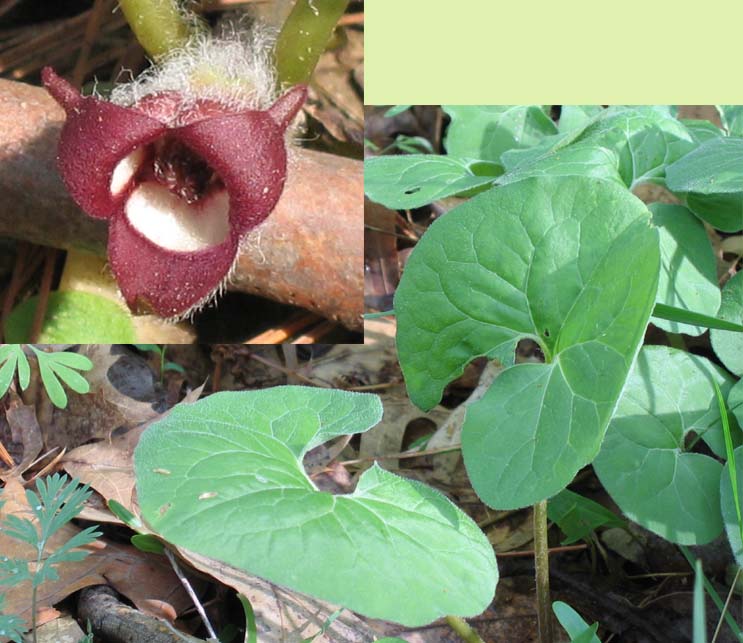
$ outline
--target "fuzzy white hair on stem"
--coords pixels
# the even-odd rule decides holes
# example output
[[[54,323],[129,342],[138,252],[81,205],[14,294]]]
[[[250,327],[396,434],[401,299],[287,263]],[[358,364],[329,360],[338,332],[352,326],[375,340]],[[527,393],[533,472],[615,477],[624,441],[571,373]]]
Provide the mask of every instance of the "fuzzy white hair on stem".
[[[193,37],[185,47],[173,51],[133,81],[113,88],[110,98],[111,102],[128,107],[137,103],[145,97],[162,92],[177,92],[184,98],[184,106],[199,100],[213,100],[233,110],[253,109],[266,110],[277,97],[276,74],[272,56],[275,31],[257,23],[248,29],[233,23],[222,26],[219,35],[200,33]]]

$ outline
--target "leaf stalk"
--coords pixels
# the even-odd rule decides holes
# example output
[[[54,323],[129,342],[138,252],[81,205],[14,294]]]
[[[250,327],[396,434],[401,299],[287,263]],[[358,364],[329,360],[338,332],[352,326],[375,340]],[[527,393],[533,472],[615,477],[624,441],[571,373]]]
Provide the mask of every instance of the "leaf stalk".
[[[547,500],[542,500],[534,505],[533,510],[534,529],[535,569],[537,608],[539,639],[540,643],[552,643],[553,639],[549,579],[549,557],[547,511]]]

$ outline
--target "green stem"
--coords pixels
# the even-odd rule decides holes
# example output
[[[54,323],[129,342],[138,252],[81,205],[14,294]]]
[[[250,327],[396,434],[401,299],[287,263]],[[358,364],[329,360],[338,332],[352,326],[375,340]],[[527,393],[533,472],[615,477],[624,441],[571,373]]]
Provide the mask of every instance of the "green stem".
[[[276,43],[275,54],[279,85],[282,86],[308,82],[320,56],[324,51],[338,21],[347,7],[349,0],[297,0],[282,28]]]
[[[445,617],[448,624],[455,633],[466,643],[485,643],[478,634],[465,620],[459,617],[450,615]]]
[[[32,590],[32,629],[33,643],[37,643],[37,623],[36,614],[37,592],[37,588],[35,583]]]
[[[534,531],[535,567],[539,643],[553,643],[549,578],[549,557],[547,515],[547,501],[543,500],[535,504],[533,508]]]
[[[191,36],[192,28],[179,8],[176,0],[119,0],[120,7],[137,39],[150,57],[156,59],[166,54],[173,49],[184,46]]]
[[[38,581],[42,567],[43,552],[45,548],[46,541],[42,539],[37,545],[37,555],[36,566],[33,579],[32,580],[32,591],[31,604],[32,614],[31,618],[32,622],[32,631],[33,643],[37,643],[37,591],[39,583]],[[42,537],[43,539],[43,529],[42,531]]]

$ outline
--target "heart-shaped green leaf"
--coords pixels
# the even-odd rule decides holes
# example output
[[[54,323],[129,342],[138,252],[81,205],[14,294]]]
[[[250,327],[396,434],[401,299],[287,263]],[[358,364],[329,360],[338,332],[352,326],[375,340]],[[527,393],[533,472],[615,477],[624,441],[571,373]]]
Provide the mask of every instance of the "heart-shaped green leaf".
[[[439,402],[445,385],[460,375],[468,361],[481,354],[508,362],[519,339],[528,337],[540,343],[548,364],[523,364],[505,369],[482,399],[468,407],[462,440],[465,463],[477,494],[490,505],[503,508],[524,506],[558,493],[596,453],[639,346],[656,296],[659,265],[658,237],[645,206],[619,184],[582,177],[532,178],[489,190],[447,213],[432,225],[412,253],[395,296],[398,355],[412,401],[425,410]]]
[[[484,610],[492,599],[498,574],[492,547],[474,522],[439,492],[420,483],[393,475],[375,465],[361,476],[354,494],[339,496],[317,490],[302,468],[302,456],[310,449],[334,437],[367,430],[381,419],[382,408],[377,396],[305,387],[279,387],[259,391],[218,393],[196,403],[175,408],[168,417],[146,429],[134,454],[140,512],[147,525],[165,540],[298,591],[348,607],[365,615],[417,626],[447,614],[474,615]]]
[[[655,203],[650,206],[655,225],[660,229],[661,267],[657,298],[659,303],[700,313],[715,316],[720,306],[721,295],[717,282],[716,263],[711,244],[701,221],[683,206]],[[659,319],[652,322],[668,332],[699,335],[707,331],[705,327],[688,325]]]
[[[685,196],[688,207],[698,216],[717,228],[726,232],[735,232],[743,229],[743,138],[731,138],[724,137],[710,139],[666,168],[666,183],[669,189]]]
[[[711,333],[711,342],[715,353],[726,367],[732,372],[743,377],[743,333],[737,332],[713,329]],[[717,316],[725,320],[743,324],[743,272],[739,272],[726,283],[722,291],[722,299]]]
[[[613,107],[603,111],[575,139],[574,144],[585,143],[606,147],[616,153],[619,158],[619,172],[626,185],[631,187],[641,182],[663,178],[665,167],[692,150],[697,145],[684,126],[675,119],[667,108],[659,106],[647,107]]]
[[[448,154],[456,157],[478,159],[499,162],[502,154],[511,149],[528,148],[540,142],[543,138],[557,133],[557,127],[542,107],[537,105],[524,106],[514,105],[487,106],[475,105],[445,105],[441,108],[450,116],[451,120],[444,143]]]
[[[716,454],[725,456],[724,442],[713,382],[717,382],[723,392],[730,391],[733,381],[723,370],[702,357],[664,346],[647,346],[641,351],[610,425],[599,455],[594,462],[594,469],[611,496],[628,517],[668,540],[686,545],[706,543],[718,536],[722,529],[719,491],[722,466],[714,457],[688,451],[689,431],[699,435]]]
[[[412,154],[399,156],[383,156],[366,159],[364,167],[364,187],[366,195],[372,200],[394,209],[409,209],[419,207],[433,201],[488,185],[502,172],[502,168],[496,164],[482,162],[476,163],[464,159],[426,154]]]

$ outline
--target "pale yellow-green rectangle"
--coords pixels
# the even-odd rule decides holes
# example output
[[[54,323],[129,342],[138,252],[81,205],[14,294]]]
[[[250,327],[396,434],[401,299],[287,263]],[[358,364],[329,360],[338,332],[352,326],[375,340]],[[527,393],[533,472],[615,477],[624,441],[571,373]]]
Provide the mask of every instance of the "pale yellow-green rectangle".
[[[600,104],[664,104],[743,103],[743,2],[714,0],[698,3],[664,0],[625,0],[619,3],[594,0],[519,1],[475,0],[365,0],[365,103],[370,104],[501,104],[505,103]]]

